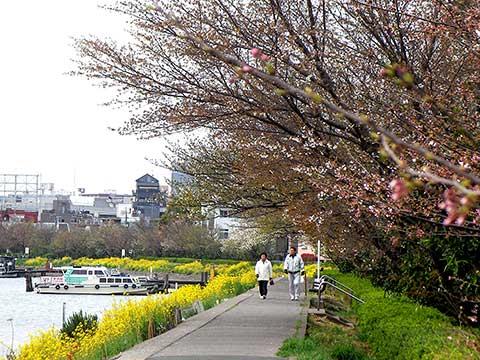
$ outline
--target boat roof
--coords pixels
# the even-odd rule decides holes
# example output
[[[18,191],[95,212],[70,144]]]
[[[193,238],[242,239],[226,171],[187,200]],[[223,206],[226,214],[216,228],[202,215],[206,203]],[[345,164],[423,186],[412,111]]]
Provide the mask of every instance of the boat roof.
[[[60,267],[56,267],[55,269],[59,269],[64,270],[73,269],[92,270],[108,270],[108,268],[104,266],[64,266]]]

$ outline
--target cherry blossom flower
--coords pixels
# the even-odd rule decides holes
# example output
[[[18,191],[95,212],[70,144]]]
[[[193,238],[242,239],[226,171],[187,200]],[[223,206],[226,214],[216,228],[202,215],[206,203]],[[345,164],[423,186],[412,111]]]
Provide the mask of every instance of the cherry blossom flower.
[[[408,189],[404,180],[399,179],[395,179],[390,182],[390,187],[392,190],[392,196],[391,196],[394,201],[397,201],[403,198],[408,195]]]

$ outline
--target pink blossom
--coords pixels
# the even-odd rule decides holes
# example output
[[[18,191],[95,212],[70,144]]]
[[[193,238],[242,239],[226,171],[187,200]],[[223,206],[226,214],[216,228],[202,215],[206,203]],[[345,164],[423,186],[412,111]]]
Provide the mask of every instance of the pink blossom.
[[[419,228],[417,228],[415,233],[416,237],[420,238],[425,236],[425,231]]]
[[[262,54],[260,57],[261,61],[266,62],[270,60],[271,59],[270,56],[266,55],[267,54]]]
[[[408,189],[406,185],[404,180],[399,179],[395,179],[391,181],[389,185],[392,190],[392,196],[391,196],[394,201],[397,201],[403,198],[408,195]]]
[[[469,316],[468,319],[473,323],[477,323],[478,321],[478,317],[476,316]]]
[[[245,73],[250,73],[253,69],[252,67],[248,65],[245,65],[242,67],[242,71]]]
[[[228,82],[231,84],[232,84],[238,81],[238,77],[234,77],[236,76],[229,78]]]
[[[457,225],[461,225],[465,222],[466,218],[466,214],[461,214],[461,215],[457,217],[456,221],[455,221]]]
[[[443,224],[444,225],[446,226],[451,225],[454,219],[450,216],[448,216],[448,217],[444,219]]]
[[[392,247],[397,248],[400,244],[400,239],[398,237],[395,237],[391,238],[391,243]]]
[[[389,73],[387,69],[386,68],[382,68],[379,73],[379,74],[381,77],[385,77],[388,76],[388,72]]]
[[[462,212],[459,212],[460,203],[462,202],[466,203],[468,199],[464,199],[460,200],[459,199],[456,192],[454,188],[450,188],[445,190],[443,195],[444,201],[439,204],[439,208],[445,210],[447,214],[447,218],[443,222],[444,225],[449,225],[454,222],[459,225],[463,224],[466,219],[466,214]]]
[[[252,56],[255,58],[259,58],[263,55],[261,50],[257,48],[252,48],[251,51]]]
[[[480,209],[476,209],[475,213],[475,217],[473,223],[475,224],[479,224],[480,222]]]

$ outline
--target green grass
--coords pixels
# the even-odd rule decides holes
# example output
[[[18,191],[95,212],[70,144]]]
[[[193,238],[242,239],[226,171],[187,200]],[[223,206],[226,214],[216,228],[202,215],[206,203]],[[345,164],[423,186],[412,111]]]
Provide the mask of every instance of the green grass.
[[[361,342],[355,329],[344,328],[330,323],[318,325],[310,316],[308,323],[307,337],[304,339],[292,338],[287,340],[280,349],[278,356],[285,357],[295,356],[299,360],[361,360],[368,359],[365,349],[365,345]]]
[[[453,320],[434,308],[420,305],[405,297],[385,294],[382,289],[374,287],[369,281],[350,274],[342,274],[334,270],[324,271],[353,289],[357,295],[366,301],[364,305],[353,302],[351,309],[338,313],[344,317],[357,321],[357,328],[353,330],[328,323],[320,325],[309,320],[308,336],[304,340],[292,339],[287,340],[279,352],[280,357],[295,356],[299,359],[334,359],[341,360],[345,359],[408,360],[422,359],[449,360],[480,359],[480,330],[455,325]]]

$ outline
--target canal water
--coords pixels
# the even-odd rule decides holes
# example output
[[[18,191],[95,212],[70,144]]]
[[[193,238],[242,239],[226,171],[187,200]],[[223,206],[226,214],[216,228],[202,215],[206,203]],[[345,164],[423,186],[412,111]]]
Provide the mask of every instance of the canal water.
[[[28,341],[30,335],[42,330],[46,330],[53,326],[59,329],[62,325],[62,311],[63,303],[66,303],[66,318],[73,313],[82,310],[90,314],[97,314],[100,318],[103,312],[111,307],[114,302],[124,301],[127,299],[141,299],[141,297],[79,295],[56,295],[38,294],[35,292],[27,293],[25,290],[25,279],[21,278],[17,279],[0,279],[0,356],[5,355],[7,351],[5,344],[10,346],[12,342],[12,329],[11,324],[13,324],[14,336],[13,338],[14,348],[18,348],[19,345]]]

